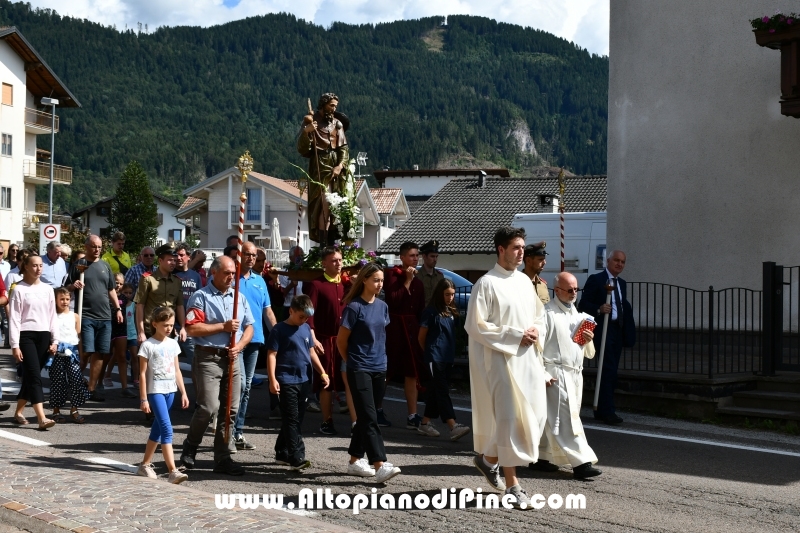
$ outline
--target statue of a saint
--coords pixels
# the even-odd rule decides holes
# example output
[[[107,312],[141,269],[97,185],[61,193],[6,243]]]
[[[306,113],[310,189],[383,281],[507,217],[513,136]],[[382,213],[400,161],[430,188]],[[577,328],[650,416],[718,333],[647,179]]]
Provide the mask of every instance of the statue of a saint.
[[[303,126],[297,141],[298,152],[304,157],[309,158],[308,174],[315,183],[310,183],[308,190],[308,214],[310,239],[318,243],[322,247],[333,244],[336,239],[341,237],[335,225],[325,196],[325,192],[336,192],[342,195],[345,185],[342,172],[347,168],[349,160],[349,152],[345,133],[350,124],[346,116],[336,111],[340,99],[334,93],[325,93],[319,99],[316,111],[305,116],[303,120]]]

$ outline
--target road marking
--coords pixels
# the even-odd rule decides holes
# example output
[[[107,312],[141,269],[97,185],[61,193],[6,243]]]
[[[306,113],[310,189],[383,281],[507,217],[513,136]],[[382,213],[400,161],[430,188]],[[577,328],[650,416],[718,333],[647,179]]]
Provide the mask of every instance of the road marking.
[[[800,453],[740,445],[697,439],[657,434],[628,430],[613,428],[609,428],[591,425],[584,425],[584,428],[589,429],[639,436],[699,444],[742,450],[791,456],[794,457],[800,457]]]
[[[800,453],[757,447],[740,445],[720,442],[700,439],[696,439],[636,431],[614,428],[604,427],[584,424],[584,428],[609,432],[669,440],[720,447],[750,451],[800,457]],[[384,400],[406,403],[405,398],[384,397]],[[454,410],[472,412],[470,408],[456,407],[454,405]]]
[[[104,457],[91,457],[84,460],[98,464],[108,466],[132,473],[136,473],[138,469],[138,466],[132,465]]]
[[[52,444],[47,442],[31,438],[25,436],[19,435],[15,433],[3,430],[0,430],[0,437],[1,437],[27,444],[34,446],[49,446]]]

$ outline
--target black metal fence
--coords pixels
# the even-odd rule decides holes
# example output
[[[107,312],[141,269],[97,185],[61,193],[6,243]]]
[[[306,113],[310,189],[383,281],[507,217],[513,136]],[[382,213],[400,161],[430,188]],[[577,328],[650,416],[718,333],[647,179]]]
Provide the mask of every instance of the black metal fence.
[[[716,290],[712,287],[704,291],[668,284],[645,282],[628,282],[628,298],[632,305],[636,324],[637,342],[632,348],[624,348],[619,369],[645,371],[693,374],[711,377],[715,375],[758,371],[760,367],[761,317],[762,296],[760,291],[742,288],[731,288]],[[587,366],[596,368],[596,361],[590,361]],[[595,333],[600,334],[599,326]]]
[[[676,373],[709,377],[742,373],[760,373],[770,375],[781,370],[800,371],[800,266],[784,267],[771,262],[764,262],[762,290],[735,288],[699,290],[669,284],[646,282],[627,282],[628,300],[632,303],[637,335],[636,345],[623,351],[619,369],[638,371]],[[465,314],[471,288],[457,288],[456,304]],[[463,315],[459,332],[459,356],[466,360],[466,334],[463,330]],[[596,359],[586,362],[585,367],[597,367]],[[601,334],[602,321],[595,332]]]

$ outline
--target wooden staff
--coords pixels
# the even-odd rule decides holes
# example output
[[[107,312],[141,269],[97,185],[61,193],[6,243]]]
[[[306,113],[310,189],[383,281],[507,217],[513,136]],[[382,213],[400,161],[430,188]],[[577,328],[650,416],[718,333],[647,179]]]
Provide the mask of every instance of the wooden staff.
[[[84,273],[88,266],[87,264],[76,264],[76,269],[80,272],[79,279],[80,283],[81,281],[82,287],[78,292],[77,299],[77,312],[78,316],[82,318],[83,302],[83,296],[84,288],[83,286],[85,277]]]
[[[606,343],[607,333],[611,312],[608,312],[604,318],[600,352],[598,360],[598,370],[596,380],[593,407],[595,413],[598,409],[599,394],[602,374],[604,354]],[[612,279],[609,279],[605,287],[607,294],[606,303],[608,306],[611,302],[611,296],[614,289],[614,285]]]
[[[240,196],[240,207],[238,229],[238,236],[234,293],[233,312],[232,319],[237,319],[241,268],[242,246],[244,234],[244,220],[247,196],[246,195],[246,188],[247,176],[252,169],[253,165],[253,161],[248,150],[239,159],[237,167],[241,171],[242,187],[242,192]],[[224,439],[227,444],[230,438],[230,421],[232,408],[233,392],[233,379],[235,359],[229,356],[227,398],[225,424],[224,431]],[[238,329],[231,332],[229,344],[229,349],[233,349],[236,344],[236,338]]]

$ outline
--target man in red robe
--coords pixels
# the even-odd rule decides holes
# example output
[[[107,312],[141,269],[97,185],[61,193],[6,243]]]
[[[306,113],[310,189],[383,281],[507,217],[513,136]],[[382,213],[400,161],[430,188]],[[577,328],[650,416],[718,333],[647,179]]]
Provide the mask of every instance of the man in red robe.
[[[321,253],[321,260],[324,271],[323,276],[312,281],[304,283],[302,287],[304,293],[310,297],[314,308],[314,315],[308,319],[315,341],[315,349],[326,374],[330,377],[331,383],[327,389],[323,388],[321,379],[317,376],[313,381],[313,391],[319,395],[323,421],[319,432],[328,435],[336,435],[332,417],[332,408],[333,392],[346,391],[341,368],[342,359],[336,347],[336,339],[345,305],[343,299],[349,287],[347,280],[342,279],[342,254],[335,247],[325,247]]]
[[[421,383],[429,381],[430,375],[428,368],[424,363],[422,350],[418,341],[419,321],[425,306],[425,291],[423,283],[416,276],[416,268],[419,257],[419,248],[414,242],[404,242],[400,248],[401,266],[387,269],[384,274],[384,284],[385,302],[389,307],[390,323],[386,329],[386,348],[388,363],[387,379],[400,375],[404,376],[404,388],[408,410],[407,429],[416,430],[422,419],[417,413],[418,389],[422,388]]]

